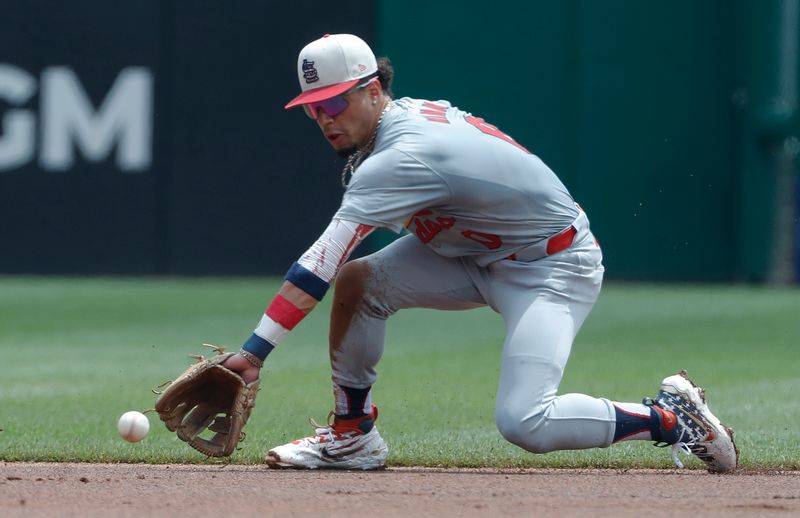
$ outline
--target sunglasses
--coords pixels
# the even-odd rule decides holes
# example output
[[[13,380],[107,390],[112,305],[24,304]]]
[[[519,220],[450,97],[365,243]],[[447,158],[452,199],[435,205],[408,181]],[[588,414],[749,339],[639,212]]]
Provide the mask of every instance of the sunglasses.
[[[348,101],[344,97],[366,87],[378,78],[374,77],[366,82],[355,86],[347,91],[334,97],[321,101],[308,103],[302,105],[304,110],[308,117],[314,120],[318,120],[319,111],[323,112],[328,116],[332,118],[343,112],[349,105]]]

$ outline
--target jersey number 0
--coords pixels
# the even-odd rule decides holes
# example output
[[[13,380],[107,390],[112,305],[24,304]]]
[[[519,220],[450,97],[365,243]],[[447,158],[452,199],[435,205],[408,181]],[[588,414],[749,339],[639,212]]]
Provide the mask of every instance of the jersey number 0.
[[[482,118],[472,116],[468,116],[464,118],[469,123],[484,133],[495,137],[505,141],[511,144],[529,154],[531,153],[524,147],[518,143],[512,138],[498,129],[496,126],[488,123]]]

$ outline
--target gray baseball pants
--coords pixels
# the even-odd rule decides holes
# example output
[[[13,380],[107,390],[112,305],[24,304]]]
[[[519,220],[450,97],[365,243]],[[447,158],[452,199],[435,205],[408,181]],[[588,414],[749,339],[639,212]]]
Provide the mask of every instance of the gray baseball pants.
[[[333,381],[339,385],[360,388],[371,386],[377,378],[375,368],[383,353],[386,319],[398,310],[406,308],[428,308],[446,310],[469,309],[488,305],[503,317],[506,331],[496,403],[496,424],[501,434],[509,441],[531,452],[542,453],[559,450],[610,446],[614,437],[615,411],[610,401],[581,394],[556,395],[574,339],[599,295],[603,276],[602,255],[591,232],[587,229],[578,233],[570,249],[532,262],[501,260],[484,267],[477,266],[470,258],[447,258],[438,255],[412,235],[404,236],[378,252],[358,260],[367,262],[363,282],[363,295],[336,350],[332,352]]]

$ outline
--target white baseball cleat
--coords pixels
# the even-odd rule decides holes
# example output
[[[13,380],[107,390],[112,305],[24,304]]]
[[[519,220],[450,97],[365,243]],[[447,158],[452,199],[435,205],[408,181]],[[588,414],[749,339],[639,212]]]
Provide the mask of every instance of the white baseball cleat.
[[[710,410],[706,404],[704,390],[696,386],[688,377],[685,370],[664,379],[655,400],[647,398],[643,402],[658,412],[661,429],[660,443],[673,446],[672,459],[680,469],[684,466],[677,456],[678,451],[694,455],[704,462],[710,472],[722,473],[734,471],[738,464],[739,453],[733,438],[733,430],[725,426]]]
[[[372,413],[362,418],[347,420],[335,419],[333,424],[322,426],[311,419],[311,423],[315,428],[315,434],[274,448],[268,452],[265,460],[269,468],[324,469],[370,470],[385,468],[388,452],[388,447],[374,426],[374,422],[378,414],[374,405]],[[332,413],[327,417],[330,422]]]

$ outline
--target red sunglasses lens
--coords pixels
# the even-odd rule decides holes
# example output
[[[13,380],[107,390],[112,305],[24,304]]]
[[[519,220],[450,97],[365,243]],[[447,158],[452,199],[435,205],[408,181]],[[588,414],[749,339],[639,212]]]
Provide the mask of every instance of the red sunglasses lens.
[[[341,95],[322,101],[310,103],[303,105],[306,114],[311,118],[316,120],[318,117],[318,112],[322,111],[330,117],[334,117],[344,111],[348,106],[347,102]]]

